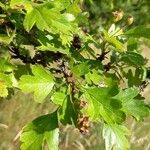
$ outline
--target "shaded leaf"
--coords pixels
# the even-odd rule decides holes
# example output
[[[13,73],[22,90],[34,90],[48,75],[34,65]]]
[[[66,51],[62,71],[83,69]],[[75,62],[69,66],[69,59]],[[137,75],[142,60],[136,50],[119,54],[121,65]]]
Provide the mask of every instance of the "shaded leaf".
[[[145,71],[144,70],[140,68],[136,68],[135,71],[132,69],[127,70],[127,72],[125,71],[123,72],[123,76],[127,79],[128,85],[129,87],[133,87],[134,86],[139,87],[145,79]]]
[[[150,38],[150,28],[149,28],[145,26],[138,26],[129,30],[125,33],[127,36],[139,38],[141,37]]]
[[[0,7],[3,9],[7,8],[6,7],[1,1],[0,3]]]
[[[137,39],[132,37],[130,38],[129,39],[127,43],[127,47],[128,51],[133,51],[138,49],[138,46]]]
[[[77,118],[77,113],[71,100],[69,96],[68,94],[63,102],[63,105],[62,106],[59,110],[58,115],[59,113],[59,118],[60,122],[64,124],[64,125],[69,124],[76,124]]]
[[[135,52],[129,51],[123,54],[122,55],[121,60],[130,65],[137,66],[142,66],[146,64],[146,61],[143,56]]]
[[[59,41],[59,37],[55,35],[51,36],[53,35],[46,35],[42,32],[39,32],[38,36],[38,40],[41,45],[37,47],[38,50],[45,51],[47,50],[48,51],[58,52],[69,55],[69,49],[62,45],[63,44]]]

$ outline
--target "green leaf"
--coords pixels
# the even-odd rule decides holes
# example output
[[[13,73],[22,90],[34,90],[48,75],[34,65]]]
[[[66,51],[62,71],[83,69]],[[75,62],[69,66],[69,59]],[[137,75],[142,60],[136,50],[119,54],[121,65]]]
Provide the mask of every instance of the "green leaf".
[[[134,116],[138,121],[143,119],[145,117],[149,116],[149,109],[147,105],[145,104],[143,100],[135,99],[133,100],[131,100],[123,103],[123,108],[122,110],[128,114]]]
[[[75,15],[76,16],[80,15],[78,14],[81,13],[81,10],[78,3],[79,3],[79,0],[75,0],[71,5],[70,4],[68,8],[67,6],[67,12]]]
[[[45,139],[48,146],[48,149],[51,150],[58,150],[59,140],[59,129],[57,128],[58,129],[54,129],[56,130],[50,133],[46,132],[45,135]]]
[[[63,10],[69,6],[71,6],[69,5],[74,2],[70,2],[70,0],[55,0],[54,4],[55,2],[55,7],[58,7],[60,9],[58,10]]]
[[[130,65],[136,66],[140,67],[138,66],[142,66],[146,64],[146,61],[143,56],[135,52],[129,51],[123,54],[122,55],[121,60]]]
[[[54,112],[54,113],[42,116],[34,120],[30,123],[26,125],[23,129],[23,132],[20,137],[20,141],[22,142],[21,146],[21,150],[41,150],[45,141],[47,141],[46,142],[48,146],[49,150],[58,150],[59,136],[58,122],[57,117],[57,112]]]
[[[30,11],[32,8],[31,2],[28,0],[11,0],[10,3],[10,7],[13,9],[24,9],[25,7],[26,11]]]
[[[127,36],[139,38],[142,37],[148,38],[149,40],[150,36],[149,32],[150,34],[150,28],[149,28],[145,26],[138,26],[136,27],[131,29],[124,33],[127,35]]]
[[[8,95],[8,91],[7,86],[4,82],[0,81],[0,97],[7,97]]]
[[[0,43],[7,45],[10,44],[15,36],[15,31],[12,31],[14,32],[9,35],[9,36],[5,34],[0,34]]]
[[[76,124],[77,119],[78,115],[77,117],[77,112],[74,107],[74,104],[72,102],[70,97],[69,96],[68,94],[63,102],[61,109],[60,107],[58,114],[59,112],[59,119],[61,123],[65,125],[68,124],[73,125],[71,124]]]
[[[0,97],[7,97],[8,95],[8,88],[11,87],[12,87],[12,82],[10,76],[3,73],[0,73]]]
[[[138,88],[134,87],[135,88],[130,88],[123,90],[120,91],[117,95],[112,98],[117,99],[118,99],[122,101],[123,102],[130,100],[137,96],[139,92]]]
[[[12,83],[10,75],[4,74],[5,73],[0,73],[0,80],[5,82],[8,87],[11,87],[12,85]]]
[[[137,94],[138,96],[139,90],[136,88],[128,88],[130,89],[123,90],[118,93],[119,94],[114,97],[116,99],[120,99],[122,103],[122,111],[126,112],[125,113],[134,117],[138,120],[140,120],[149,115],[149,109],[147,105],[145,104],[143,100],[139,99],[138,100]]]
[[[102,82],[103,80],[103,76],[98,72],[99,71],[94,69],[92,70],[88,73],[85,75],[85,78],[88,84],[91,84],[91,80],[95,85],[99,85],[101,80]]]
[[[38,50],[45,51],[47,50],[48,51],[58,52],[69,55],[69,49],[62,45],[63,44],[59,41],[59,37],[55,35],[52,35],[54,36],[47,34],[49,35],[46,35],[42,32],[38,32],[38,40],[41,45],[37,47]]]
[[[114,37],[109,35],[106,31],[103,31],[104,35],[104,40],[116,48],[115,50],[118,52],[124,52],[125,50],[124,44],[123,44],[118,40]]]
[[[29,75],[25,75],[21,76],[19,84],[19,88],[24,92],[34,92],[34,98],[36,102],[42,103],[43,101],[48,95],[51,91],[54,85],[54,79],[52,75],[53,74],[51,74],[43,68],[41,66],[35,65],[36,66],[32,66],[32,72],[34,76]]]
[[[10,5],[12,7],[19,4],[23,3],[25,0],[11,0]]]
[[[24,25],[25,29],[29,32],[36,22],[36,17],[37,13],[36,10],[31,10],[33,11],[28,12],[26,16],[24,21]],[[43,22],[43,26],[44,28],[44,24]],[[42,21],[41,19],[40,21]],[[42,28],[42,30],[43,30],[43,29]]]
[[[93,120],[98,120],[102,117],[105,121],[106,122],[110,124],[113,123],[118,123],[122,122],[125,118],[125,117],[124,113],[120,110],[122,107],[121,103],[116,99],[112,99],[111,97],[117,92],[117,89],[113,87],[114,88],[88,88],[84,94],[83,97],[83,99],[87,101],[87,107],[84,108],[83,111],[86,114]]]
[[[123,72],[123,76],[127,79],[128,85],[129,87],[133,87],[134,86],[139,87],[145,79],[146,73],[147,72],[143,71],[145,70],[139,67],[138,67],[134,70],[133,68]]]
[[[130,38],[129,39],[127,43],[127,50],[129,51],[133,51],[138,49],[138,46],[137,39],[132,37]]]
[[[65,93],[59,92],[55,92],[52,96],[51,98],[52,102],[58,105],[61,105],[62,106],[64,101],[66,100],[67,95]]]
[[[0,72],[12,72],[13,71],[15,67],[10,63],[8,62],[9,61],[3,58],[0,58]]]
[[[127,129],[126,127],[125,129],[125,127],[121,125],[113,124],[109,125],[105,124],[103,128],[103,137],[105,140],[105,149],[108,150],[127,150],[129,147],[128,138],[127,140],[126,136],[129,135],[129,133]]]
[[[33,7],[31,11],[28,11],[25,17],[24,21],[24,25],[25,29],[29,32],[36,23],[37,28],[41,30],[42,31],[46,30],[47,31],[54,34],[58,34],[62,35],[60,37],[64,42],[64,38],[65,39],[70,43],[72,36],[71,37],[72,33],[70,32],[74,32],[78,29],[76,25],[73,21],[74,20],[74,16],[72,14],[66,13],[61,13],[59,9],[53,5],[56,3],[54,2],[46,2],[48,3],[41,4],[34,6]],[[68,37],[69,41],[67,39]]]
[[[86,62],[83,62],[74,66],[73,65],[72,71],[74,72],[75,76],[81,76],[87,74],[90,70],[90,63],[89,65],[88,61],[84,61]]]

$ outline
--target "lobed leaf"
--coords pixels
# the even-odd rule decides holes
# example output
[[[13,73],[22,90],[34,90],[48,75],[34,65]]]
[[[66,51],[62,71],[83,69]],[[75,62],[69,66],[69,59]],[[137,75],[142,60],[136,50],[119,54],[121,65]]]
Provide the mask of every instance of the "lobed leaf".
[[[67,95],[64,93],[60,92],[56,92],[52,95],[51,99],[53,103],[58,105],[62,106],[64,102],[66,99]]]
[[[38,65],[34,65],[36,66],[32,66],[32,70],[33,76],[31,75],[25,75],[21,76],[19,83],[19,88],[24,92],[30,92],[28,93],[33,92],[34,94],[34,98],[36,102],[42,103],[43,101],[48,95],[51,91],[54,85],[54,79],[52,75],[53,74],[51,74],[45,70],[45,69]]]
[[[122,55],[121,60],[130,65],[135,66],[139,66],[137,67],[142,66],[146,64],[146,59],[143,59],[145,58],[141,55],[135,52],[129,51],[123,54]]]
[[[83,110],[85,114],[86,114],[91,117],[92,120],[98,120],[102,117],[108,124],[117,123],[118,123],[122,122],[125,118],[125,117],[124,113],[120,110],[122,107],[121,103],[116,99],[111,99],[112,95],[116,93],[116,89],[114,88],[91,88],[87,89],[83,96],[83,97],[87,102],[88,103],[86,108]]]
[[[7,85],[6,86],[5,82],[0,81],[0,97],[7,97],[8,96],[8,92]]]
[[[126,127],[122,125],[112,124],[105,124],[103,128],[103,137],[105,140],[105,149],[108,150],[127,150],[129,147],[128,139],[125,137],[130,134],[129,133],[129,132]]]
[[[12,87],[12,83],[10,75],[7,75],[3,73],[0,73],[0,97],[7,97],[8,95],[8,88]]]
[[[62,43],[69,43],[64,41],[65,38],[67,42],[69,38],[69,42],[71,41],[71,37],[72,33],[70,32],[76,32],[78,29],[75,23],[73,23],[74,19],[75,19],[73,15],[69,13],[60,13],[60,11],[57,7],[57,4],[55,7],[55,2],[48,2],[46,3],[37,5],[32,7],[32,10],[28,11],[25,17],[24,21],[23,25],[24,24],[25,29],[29,32],[36,23],[37,28],[41,30],[41,31],[45,31],[44,30],[54,34],[58,34],[62,35],[60,37],[64,42]]]
[[[0,72],[12,72],[13,71],[15,67],[10,63],[8,62],[9,61],[3,58],[0,58]]]
[[[48,51],[58,52],[69,55],[69,49],[62,45],[62,44],[59,40],[58,36],[54,35],[53,36],[49,34],[47,35],[42,32],[39,32],[38,36],[38,40],[40,44],[41,45],[37,47],[38,50],[45,51],[47,50]]]
[[[114,37],[109,35],[106,31],[102,32],[104,33],[104,40],[116,48],[115,50],[118,52],[124,52],[125,51],[125,47],[123,43],[122,43]]]
[[[77,111],[75,109],[70,97],[68,96],[70,95],[66,95],[66,96],[62,104],[62,108],[61,106],[58,112],[58,115],[60,116],[58,116],[61,123],[65,125],[70,124],[70,125],[72,124],[76,124],[77,119],[78,115],[77,117]]]
[[[83,62],[74,66],[73,66],[72,70],[76,77],[77,76],[81,76],[87,74],[89,71],[90,73],[90,63],[89,65],[88,61],[86,62],[87,61],[84,62]]]
[[[12,41],[15,36],[15,31],[12,31],[14,32],[9,35],[9,36],[5,34],[0,34],[0,43],[5,45],[9,45]]]
[[[119,91],[121,92],[113,98],[118,99],[120,99],[122,103],[122,109],[125,113],[134,117],[138,120],[142,119],[147,116],[149,115],[149,109],[147,105],[145,104],[143,100],[139,99],[138,99],[137,95],[138,97],[139,90],[136,88],[130,88],[123,91]]]
[[[21,146],[21,150],[41,150],[43,146],[44,142],[46,142],[48,146],[49,150],[58,150],[59,136],[58,122],[57,117],[57,112],[55,112],[50,114],[42,116],[34,120],[30,123],[26,125],[23,129],[23,132],[20,137],[20,141],[22,142]]]
[[[126,32],[125,31],[125,35],[132,37],[140,38],[141,37],[148,38],[149,40],[150,36],[150,28],[149,28],[145,26],[136,26],[136,27],[131,29]]]

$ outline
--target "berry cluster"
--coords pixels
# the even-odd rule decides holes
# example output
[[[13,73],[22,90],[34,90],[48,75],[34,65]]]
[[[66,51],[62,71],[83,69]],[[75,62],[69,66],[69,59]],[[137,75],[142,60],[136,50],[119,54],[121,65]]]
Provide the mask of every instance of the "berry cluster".
[[[80,133],[84,134],[89,133],[89,129],[90,125],[89,118],[88,116],[81,115],[80,117],[79,115],[78,124],[78,128],[80,132]]]

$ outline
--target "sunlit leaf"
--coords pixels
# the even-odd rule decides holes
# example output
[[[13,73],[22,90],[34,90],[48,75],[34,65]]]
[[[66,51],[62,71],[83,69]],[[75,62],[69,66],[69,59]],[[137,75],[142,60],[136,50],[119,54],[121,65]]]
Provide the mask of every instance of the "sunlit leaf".
[[[48,146],[49,150],[58,150],[58,144],[59,138],[58,140],[59,134],[58,123],[57,116],[57,112],[54,112],[54,113],[42,116],[34,120],[30,123],[26,125],[23,129],[23,133],[21,134],[20,141],[22,142],[21,146],[21,150],[41,150],[45,140]]]
[[[71,32],[75,32],[77,29],[77,28],[76,24],[72,22],[75,18],[72,14],[66,13],[60,13],[56,6],[56,9],[55,6],[51,1],[51,3],[49,2],[50,3],[45,3],[40,5],[34,6],[31,11],[28,11],[25,17],[24,21],[24,25],[25,29],[29,32],[36,23],[37,28],[41,30],[42,31],[46,30],[47,31],[51,33],[58,34],[58,33],[60,34],[61,33],[61,37],[62,39],[66,37],[67,35],[67,37],[71,36],[72,34]],[[71,37],[69,39],[69,41],[71,41]],[[63,38],[62,36],[63,34],[64,36]]]
[[[113,98],[118,99],[120,99],[122,102],[122,109],[125,113],[130,115],[134,117],[138,120],[143,119],[143,117],[148,116],[149,114],[149,109],[147,105],[145,104],[143,100],[138,98],[137,96],[139,92],[140,91],[136,88],[131,88],[124,90],[120,91],[120,93]]]
[[[9,62],[9,61],[3,58],[0,58],[0,72],[12,72],[15,67],[10,63]]]
[[[103,137],[105,140],[105,149],[108,150],[125,150],[129,148],[129,145],[128,140],[126,136],[130,134],[129,133],[126,127],[122,126],[123,125],[111,124],[109,125],[105,124],[103,128]]]
[[[125,51],[125,47],[123,43],[122,43],[113,36],[110,36],[106,31],[102,32],[104,33],[104,38],[106,41],[107,42],[116,48],[115,50],[119,52],[124,52]]]
[[[33,92],[34,94],[34,98],[36,102],[42,103],[43,101],[48,95],[51,91],[54,85],[54,79],[52,75],[53,74],[48,73],[45,69],[40,66],[32,66],[32,70],[33,76],[31,75],[24,75],[20,78],[19,87],[23,92]]]
[[[12,87],[12,82],[10,76],[3,73],[0,73],[0,97],[7,97],[8,95],[8,88]]]
[[[9,45],[11,41],[12,43],[12,41],[15,36],[15,31],[12,31],[14,32],[9,35],[9,36],[5,34],[0,34],[0,43],[8,45],[8,43]]]
[[[51,98],[52,102],[58,105],[61,105],[62,106],[64,101],[66,100],[67,95],[65,93],[59,92],[55,92],[52,96]]]
[[[116,99],[111,99],[112,95],[114,95],[117,91],[117,89],[115,88],[90,88],[92,89],[88,88],[83,97],[87,102],[88,103],[86,109],[85,107],[84,113],[86,113],[94,120],[98,120],[102,117],[107,123],[112,124],[110,123],[115,123],[122,122],[125,118],[125,117],[124,113],[120,110],[122,107],[121,103]]]

